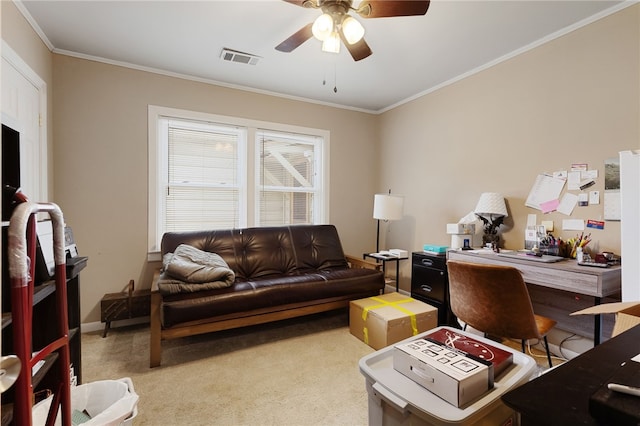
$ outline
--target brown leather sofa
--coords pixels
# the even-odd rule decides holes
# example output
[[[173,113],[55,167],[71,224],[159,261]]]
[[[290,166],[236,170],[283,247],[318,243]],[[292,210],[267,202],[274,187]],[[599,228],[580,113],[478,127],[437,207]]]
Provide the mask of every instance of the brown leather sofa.
[[[235,274],[235,280],[230,287],[174,294],[163,294],[157,287],[162,274],[157,274],[152,287],[151,303],[150,366],[155,367],[161,364],[161,341],[165,340],[291,318],[346,307],[351,300],[378,295],[384,288],[384,277],[378,265],[345,255],[336,228],[332,225],[297,225],[291,226],[171,233],[164,234],[161,245],[162,255],[173,253],[180,244],[186,244],[206,252],[219,254]]]

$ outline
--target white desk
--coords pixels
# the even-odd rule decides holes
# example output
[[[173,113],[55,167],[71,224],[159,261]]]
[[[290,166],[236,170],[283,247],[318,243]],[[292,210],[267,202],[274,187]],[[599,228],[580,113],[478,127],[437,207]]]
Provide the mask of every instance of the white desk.
[[[569,259],[553,263],[545,263],[524,259],[517,259],[499,256],[492,251],[476,250],[471,251],[451,250],[447,253],[448,259],[476,263],[509,266],[515,267],[521,271],[525,282],[529,284],[565,291],[581,295],[592,296],[595,304],[600,304],[602,297],[617,295],[621,289],[621,266],[612,266],[608,268],[600,268],[577,265],[575,260]],[[599,344],[601,339],[602,319],[598,314],[594,321],[594,345]]]

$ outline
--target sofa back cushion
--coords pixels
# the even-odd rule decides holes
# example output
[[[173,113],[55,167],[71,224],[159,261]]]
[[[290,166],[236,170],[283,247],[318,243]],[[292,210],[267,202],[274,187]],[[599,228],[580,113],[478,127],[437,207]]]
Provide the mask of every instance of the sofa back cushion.
[[[276,275],[290,274],[295,271],[296,266],[289,228],[285,227],[259,227],[233,230],[236,247],[236,256],[235,269],[237,280],[245,280],[263,278]]]
[[[280,275],[288,275],[313,271],[348,267],[336,228],[332,225],[294,225],[275,227],[262,227],[228,230],[176,232],[165,233],[162,238],[161,249],[162,255],[173,252],[181,244],[187,244],[202,250],[220,255],[236,275],[236,281],[245,281]]]
[[[177,248],[180,244],[187,244],[205,252],[215,253],[222,257],[232,271],[236,271],[236,249],[232,230],[215,230],[213,231],[197,231],[175,232],[168,232],[163,235],[161,243],[161,253],[163,257],[168,253],[174,253]]]
[[[349,267],[346,260],[336,228],[332,225],[297,225],[289,227],[296,255],[296,266],[297,270],[304,272],[311,270],[324,270]]]

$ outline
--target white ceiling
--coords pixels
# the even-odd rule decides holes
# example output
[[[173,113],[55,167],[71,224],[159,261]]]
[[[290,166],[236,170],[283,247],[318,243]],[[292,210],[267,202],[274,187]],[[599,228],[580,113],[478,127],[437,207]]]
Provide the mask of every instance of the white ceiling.
[[[554,1],[532,0],[489,1],[434,0],[425,16],[364,19],[354,15],[366,27],[365,39],[373,51],[372,56],[355,63],[344,47],[339,54],[321,52],[319,40],[311,39],[291,53],[277,52],[274,47],[319,15],[319,10],[303,8],[280,0],[190,1],[101,1],[15,0],[18,7],[51,49],[55,52],[236,87],[370,112],[380,112],[428,92],[630,5],[634,2],[583,0]],[[248,65],[223,61],[219,56],[224,47],[261,56],[257,65]]]

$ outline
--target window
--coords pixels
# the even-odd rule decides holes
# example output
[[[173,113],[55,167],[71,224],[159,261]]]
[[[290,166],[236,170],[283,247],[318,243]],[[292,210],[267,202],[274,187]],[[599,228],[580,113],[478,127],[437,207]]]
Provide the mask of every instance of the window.
[[[258,131],[256,139],[259,163],[255,166],[259,172],[256,186],[257,212],[257,223],[261,226],[273,226],[291,224],[315,223],[314,218],[321,207],[322,191],[319,171],[321,160],[321,154],[322,138],[264,131]]]
[[[233,118],[153,106],[149,106],[149,253],[157,253],[163,232],[312,223],[325,223],[328,219],[328,154],[329,135],[327,131]]]
[[[246,168],[246,138],[244,129],[216,124],[165,118],[160,118],[159,123],[161,131],[161,143],[167,146],[166,173],[165,195],[164,200],[164,231],[185,231],[205,229],[225,229],[237,227],[246,222],[246,215],[242,214],[243,172]]]

